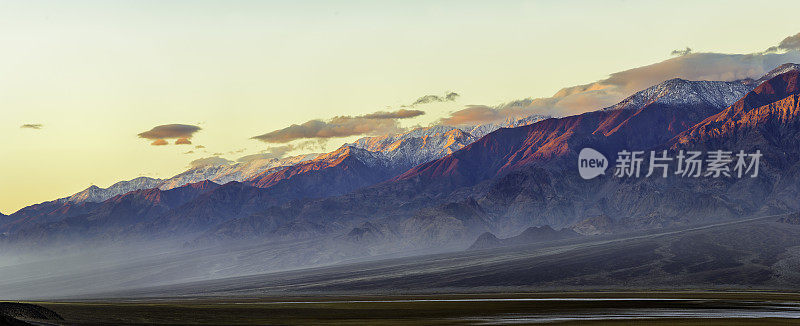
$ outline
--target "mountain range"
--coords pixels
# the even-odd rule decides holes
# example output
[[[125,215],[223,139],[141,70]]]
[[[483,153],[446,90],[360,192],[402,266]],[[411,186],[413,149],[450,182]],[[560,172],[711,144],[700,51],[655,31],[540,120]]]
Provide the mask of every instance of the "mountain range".
[[[239,214],[244,215],[295,199],[321,197],[341,194],[386,180],[420,163],[447,155],[478,139],[456,127],[444,126],[435,126],[426,128],[418,128],[399,135],[366,137],[326,154],[307,154],[278,159],[272,158],[251,160],[233,164],[217,164],[194,167],[173,177],[164,180],[144,177],[119,182],[107,188],[92,186],[71,196],[52,201],[26,207],[6,218],[0,226],[0,232],[7,233],[36,225],[33,229],[40,229],[45,225],[52,227],[50,223],[62,221],[60,229],[72,229],[68,225],[102,223],[95,214],[101,203],[117,204],[116,196],[128,197],[126,202],[136,202],[135,205],[161,207],[157,214],[163,215],[166,220],[180,220],[183,215],[188,214],[197,219],[204,219],[211,223],[222,221]],[[215,216],[209,216],[209,211],[197,212],[198,208],[187,207],[169,213],[160,202],[149,201],[151,197],[136,196],[138,190],[166,191],[188,187],[205,182],[225,185],[216,195],[229,191],[234,193],[223,202],[213,202],[218,206],[211,210]],[[547,118],[542,116],[532,116],[519,119],[510,119],[502,123],[467,127],[462,129],[486,132],[500,128],[528,124]],[[131,221],[137,230],[144,228],[163,233],[157,226],[145,226],[141,224],[153,218],[151,210],[146,212],[150,215]],[[190,221],[184,225],[166,229],[196,230],[199,226],[192,226]],[[39,234],[43,240],[55,238],[39,231],[17,234]],[[197,198],[199,207],[204,202],[205,198]],[[108,232],[117,235],[120,230]],[[123,215],[137,214],[129,211]],[[82,230],[87,226],[75,226]]]
[[[190,247],[221,243],[291,241],[325,238],[335,243],[349,244],[379,252],[476,245],[480,247],[520,241],[515,239],[542,237],[552,241],[551,232],[576,236],[659,228],[799,210],[800,176],[800,122],[798,118],[798,65],[788,64],[779,67],[759,79],[728,82],[671,79],[634,94],[614,106],[578,115],[558,118],[533,116],[498,124],[464,127],[436,126],[415,129],[404,134],[363,138],[328,153],[193,168],[167,180],[140,178],[121,182],[104,189],[92,187],[72,196],[27,207],[0,219],[0,239],[6,247],[41,248],[57,243],[87,241],[137,241],[157,239],[179,239]],[[726,150],[764,153],[759,175],[754,178],[618,178],[608,174],[584,181],[577,173],[577,153],[588,146],[612,158],[621,150]],[[337,253],[325,259],[345,259],[355,253]]]
[[[505,236],[516,235],[515,230],[529,226],[567,227],[580,223],[592,229],[592,221],[607,223],[612,220],[615,230],[651,228],[760,214],[791,211],[800,208],[790,197],[797,194],[797,123],[796,104],[791,104],[797,92],[791,87],[775,88],[797,77],[793,68],[757,86],[747,82],[715,83],[670,80],[643,93],[655,94],[651,90],[673,85],[682,92],[691,89],[707,92],[707,87],[716,85],[725,90],[736,89],[741,98],[732,103],[732,97],[710,101],[707,96],[683,96],[685,101],[659,101],[661,96],[640,106],[598,111],[557,119],[548,119],[522,127],[498,130],[450,155],[415,167],[386,182],[341,196],[303,202],[244,218],[231,220],[213,229],[203,237],[239,238],[235,230],[261,237],[282,233],[280,222],[266,223],[262,221],[288,221],[305,224],[304,229],[330,231],[331,227],[353,221],[393,226],[399,234],[421,245],[434,245],[444,240],[469,239],[485,231],[493,231]],[[749,145],[738,138],[746,130],[730,130],[717,136],[729,140],[724,149],[752,151],[756,147],[766,152],[781,153],[776,157],[768,156],[760,177],[745,179],[717,179],[645,178],[630,180],[604,176],[589,182],[578,178],[576,171],[577,151],[584,147],[592,147],[611,157],[620,150],[678,149],[670,144],[695,133],[712,119],[727,119],[722,116],[729,110],[761,112],[764,123],[746,132],[758,135],[773,135],[753,140]],[[763,108],[764,101],[772,101],[773,111]],[[706,130],[701,135],[715,134],[716,130]],[[691,144],[691,148],[700,149],[703,144]],[[598,225],[595,229],[609,229],[607,225]],[[683,87],[697,83],[704,87]],[[645,94],[636,94],[631,98],[643,98]],[[758,94],[775,93],[767,98]],[[624,103],[638,102],[627,98]]]

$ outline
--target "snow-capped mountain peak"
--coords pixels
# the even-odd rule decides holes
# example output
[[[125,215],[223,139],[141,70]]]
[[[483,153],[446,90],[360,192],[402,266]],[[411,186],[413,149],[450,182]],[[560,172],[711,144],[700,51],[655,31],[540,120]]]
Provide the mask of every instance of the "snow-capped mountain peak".
[[[760,78],[754,82],[754,86],[758,86],[764,82],[784,73],[794,70],[800,71],[800,64],[790,63],[786,63],[781,65],[770,71]]]
[[[404,166],[409,168],[414,166],[449,154],[473,142],[475,137],[455,127],[438,125],[424,128],[418,128],[402,134],[372,137],[364,137],[344,146],[352,147],[383,154],[387,164],[397,167]]]
[[[101,202],[118,195],[124,194],[132,191],[157,187],[162,181],[161,179],[157,179],[146,177],[138,177],[131,180],[118,182],[106,188],[101,188],[95,185],[90,186],[86,189],[71,196],[60,199],[65,202],[79,203],[88,202]]]
[[[244,162],[226,165],[212,165],[193,168],[163,181],[158,187],[163,190],[166,190],[182,186],[186,184],[200,182],[206,180],[212,181],[218,184],[224,184],[233,181],[243,181],[264,173],[269,170],[276,170],[284,167],[293,165],[316,158],[321,154],[313,153],[281,158],[274,158],[256,159]]]
[[[728,82],[724,81],[692,81],[676,78],[663,82],[636,93],[616,104],[603,110],[638,109],[650,104],[655,103],[670,105],[707,105],[720,108],[727,107],[753,89],[753,85],[739,81]]]
[[[520,118],[508,118],[504,121],[499,123],[495,123],[481,124],[464,128],[464,130],[477,139],[481,138],[486,135],[500,128],[510,128],[519,127],[532,124],[544,120],[551,118],[551,116],[534,114],[532,115]]]

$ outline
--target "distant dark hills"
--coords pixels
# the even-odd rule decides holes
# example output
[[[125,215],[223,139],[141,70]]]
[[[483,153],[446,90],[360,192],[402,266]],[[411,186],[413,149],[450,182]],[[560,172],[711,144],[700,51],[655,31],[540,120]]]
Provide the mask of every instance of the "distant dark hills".
[[[425,130],[439,139],[434,147],[424,147],[424,155],[414,155],[413,148],[430,144],[420,140],[427,135],[387,140],[380,144],[351,144],[336,151],[250,174],[246,180],[220,184],[206,180],[165,190],[157,187],[130,191],[99,202],[59,200],[26,207],[13,214],[0,217],[2,247],[44,248],[53,243],[92,241],[146,241],[156,239],[191,239],[186,243],[191,246],[247,241],[292,241],[325,237],[387,251],[459,245],[476,249],[562,239],[581,236],[659,228],[762,215],[800,211],[800,119],[797,65],[784,65],[759,80],[729,82],[669,80],[642,91],[609,108],[561,118],[534,119],[532,124],[498,129],[478,139],[459,129]],[[588,146],[613,159],[620,150],[726,150],[764,153],[757,178],[613,178],[613,167],[597,179],[583,180],[577,174],[577,153]],[[404,148],[399,152],[388,152],[387,148]]]

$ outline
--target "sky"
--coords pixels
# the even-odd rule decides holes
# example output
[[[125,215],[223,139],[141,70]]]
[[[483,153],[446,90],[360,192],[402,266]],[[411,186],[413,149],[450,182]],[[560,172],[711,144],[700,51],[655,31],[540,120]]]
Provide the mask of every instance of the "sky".
[[[229,160],[260,153],[290,155],[313,151],[328,151],[361,136],[391,132],[438,123],[465,124],[529,113],[568,115],[596,109],[670,77],[729,80],[757,75],[784,61],[800,62],[800,40],[790,39],[800,31],[797,1],[772,1],[764,5],[748,1],[406,1],[389,2],[351,1],[75,1],[0,0],[0,156],[0,212],[8,214],[28,205],[70,195],[93,184],[103,187],[139,176],[167,178],[188,168],[192,161],[215,156]],[[690,47],[687,53],[672,52]]]

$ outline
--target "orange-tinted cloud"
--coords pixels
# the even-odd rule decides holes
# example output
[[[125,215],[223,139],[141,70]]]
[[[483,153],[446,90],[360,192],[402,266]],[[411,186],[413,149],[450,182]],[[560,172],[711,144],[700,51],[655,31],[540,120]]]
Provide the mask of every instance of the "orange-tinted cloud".
[[[161,146],[168,145],[168,142],[166,140],[162,139],[157,139],[151,143],[151,145],[156,146]]]
[[[380,111],[360,116],[360,118],[369,119],[400,119],[411,118],[419,116],[424,114],[424,112],[419,110],[413,110],[402,109],[392,112]]]
[[[175,141],[176,146],[177,145],[189,145],[193,143],[187,138],[180,138]]]
[[[440,123],[447,125],[456,126],[471,125],[501,121],[506,118],[506,113],[494,108],[482,105],[471,105],[463,109],[452,113],[450,116],[440,119]]]

